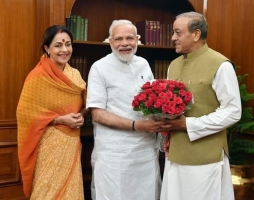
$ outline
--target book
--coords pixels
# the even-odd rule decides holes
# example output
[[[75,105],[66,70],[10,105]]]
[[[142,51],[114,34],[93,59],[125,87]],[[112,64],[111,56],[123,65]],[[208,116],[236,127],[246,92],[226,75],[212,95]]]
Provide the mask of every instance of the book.
[[[159,35],[160,33],[159,41],[159,45],[162,46],[163,46],[163,27],[164,29],[163,24],[160,24],[160,30]]]
[[[173,31],[173,25],[174,24],[170,23],[170,41],[169,46],[174,46],[174,42],[172,41],[172,37],[174,32]]]
[[[76,56],[75,59],[75,67],[80,73],[82,77],[83,68],[82,70],[82,67],[83,63],[82,62],[82,57],[80,56]]]
[[[171,23],[167,24],[167,46],[173,46],[172,36],[173,34],[173,25],[174,24]]]
[[[81,22],[82,24],[81,19],[82,19],[80,15],[77,15],[76,18],[76,28],[75,39],[77,40],[81,40],[81,27],[82,26]]]
[[[155,34],[156,35],[155,38],[155,45],[158,46],[160,45],[160,35],[161,37],[160,30],[160,21],[155,21],[156,25],[156,29]]]
[[[70,31],[70,24],[71,18],[70,17],[65,19],[65,23],[66,29],[67,27]]]
[[[88,39],[88,18],[84,18],[84,41],[87,41]]]
[[[73,39],[76,40],[76,33],[77,19],[77,15],[71,15],[71,19],[70,24],[71,30],[69,31],[71,31],[73,35]]]
[[[81,18],[81,40],[84,41],[85,41],[84,36],[85,38],[85,19],[83,18]]]
[[[163,79],[163,74],[164,64],[163,66],[164,62],[165,61],[161,60],[159,62],[159,70],[158,68],[159,72],[159,76],[158,74],[159,78],[159,79]]]
[[[66,27],[72,32],[74,41],[75,40],[86,41],[87,41],[88,35],[88,20],[87,18],[83,18],[79,15],[71,15],[68,19],[67,17],[65,21],[66,23]]]
[[[149,38],[150,36],[149,41],[149,45],[153,45],[154,47],[155,43],[155,39],[156,33],[155,32],[156,30],[155,21],[150,21],[150,25],[149,28],[150,26]]]
[[[155,71],[154,75],[155,79],[162,79],[163,77],[162,78],[163,70],[163,61],[161,60],[155,60]]]
[[[163,79],[167,79],[167,70],[169,65],[168,64],[168,60],[163,60],[162,63],[162,71],[161,78]]]
[[[166,46],[170,46],[170,42],[171,38],[170,33],[170,24],[166,24]]]
[[[162,46],[167,46],[167,24],[161,24],[162,30],[163,31],[162,34]]]
[[[154,75],[155,79],[159,79],[159,64],[160,60],[155,60],[154,69]]]
[[[141,37],[140,40],[142,44],[146,45],[150,45],[151,44],[150,37],[150,21],[148,20],[144,20],[146,21],[142,21],[136,22],[137,31],[138,35],[142,36]]]
[[[167,76],[168,68],[171,62],[171,60],[155,60],[154,69],[155,67],[154,71],[154,75],[155,79],[167,79]]]
[[[69,21],[69,30],[72,32],[73,36],[74,37],[74,31],[73,31],[73,27],[75,27],[73,26],[74,25],[74,16],[73,15],[70,16],[70,21]],[[73,39],[75,39],[73,38]]]
[[[89,70],[87,63],[87,58],[86,57],[82,57],[82,75],[83,81],[84,79],[87,83],[87,81]]]
[[[75,62],[76,64],[75,58],[76,57],[72,55],[68,62],[71,67],[75,68]]]

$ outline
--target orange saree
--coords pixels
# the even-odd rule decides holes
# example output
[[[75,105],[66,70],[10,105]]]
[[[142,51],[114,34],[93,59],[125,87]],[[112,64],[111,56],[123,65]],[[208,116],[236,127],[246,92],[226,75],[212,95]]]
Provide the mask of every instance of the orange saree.
[[[26,196],[30,196],[32,191],[32,195],[31,199],[68,199],[71,195],[65,193],[74,192],[69,189],[69,185],[75,185],[70,181],[79,181],[75,184],[81,184],[81,188],[76,189],[82,193],[78,199],[82,199],[83,193],[82,178],[80,162],[80,150],[81,146],[79,137],[80,133],[80,129],[72,129],[63,125],[49,126],[50,122],[57,116],[64,115],[71,113],[78,113],[85,104],[86,92],[86,84],[82,79],[78,71],[72,68],[67,64],[63,72],[48,58],[42,57],[40,61],[34,69],[30,72],[25,81],[17,108],[18,136],[18,153],[23,183],[23,189]],[[46,193],[49,197],[45,198]]]

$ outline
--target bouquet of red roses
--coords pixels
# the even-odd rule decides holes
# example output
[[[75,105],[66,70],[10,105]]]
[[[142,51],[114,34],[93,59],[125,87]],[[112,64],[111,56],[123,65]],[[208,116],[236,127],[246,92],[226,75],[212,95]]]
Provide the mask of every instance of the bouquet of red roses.
[[[136,111],[141,111],[144,116],[151,117],[149,116],[156,117],[165,117],[171,119],[173,119],[182,114],[188,109],[189,109],[193,103],[193,96],[191,92],[187,90],[183,82],[179,81],[171,80],[158,79],[151,82],[146,82],[141,88],[140,93],[135,96],[132,102],[133,109]]]
[[[162,80],[158,79],[160,80],[155,80],[150,82],[146,82],[141,88],[140,93],[135,96],[132,102],[133,110],[136,111],[141,111],[145,117],[154,119],[163,118],[175,119],[177,117],[183,114],[186,110],[190,108],[193,103],[193,96],[191,92],[187,90],[183,82],[179,81],[171,80]],[[167,157],[170,140],[170,132],[164,132],[160,134],[159,133],[160,150],[166,153]]]

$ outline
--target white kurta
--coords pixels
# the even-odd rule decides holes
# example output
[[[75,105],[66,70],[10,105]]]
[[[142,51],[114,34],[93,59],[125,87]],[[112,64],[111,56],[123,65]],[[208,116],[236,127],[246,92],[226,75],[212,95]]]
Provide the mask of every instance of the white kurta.
[[[160,200],[234,200],[234,193],[230,171],[229,161],[226,155],[223,156],[223,161],[206,165],[193,166],[177,164],[167,160],[165,166]],[[215,112],[198,118],[192,117],[187,117],[186,122],[187,130],[190,141],[193,141],[225,129],[237,121],[241,115],[241,105],[237,79],[236,78],[235,72],[230,62],[227,61],[222,63],[217,72],[212,84],[212,86],[216,93],[220,106]]]
[[[96,123],[94,123],[94,135],[95,143],[92,160],[94,164],[94,175],[93,180],[95,196],[97,200],[155,200],[159,198],[160,176],[158,158],[158,149],[156,143],[156,135],[151,133],[120,130],[112,129]],[[117,59],[113,54],[110,54],[94,63],[89,73],[88,81],[87,108],[95,107],[104,109],[117,115],[134,120],[139,119],[143,116],[138,112],[133,111],[132,102],[134,96],[139,92],[140,88],[145,82],[153,79],[153,75],[148,63],[145,59],[136,56],[129,62],[124,62]]]

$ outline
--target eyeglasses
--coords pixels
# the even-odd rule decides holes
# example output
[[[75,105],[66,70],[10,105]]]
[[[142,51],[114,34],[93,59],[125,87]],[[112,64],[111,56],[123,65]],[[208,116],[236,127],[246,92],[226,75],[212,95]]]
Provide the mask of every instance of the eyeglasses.
[[[123,38],[125,37],[116,37],[111,39],[116,43],[121,43],[125,40],[130,43],[135,41],[135,37],[133,36],[126,36],[128,37]]]

